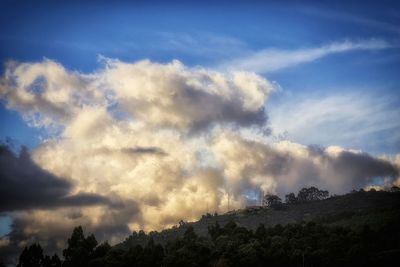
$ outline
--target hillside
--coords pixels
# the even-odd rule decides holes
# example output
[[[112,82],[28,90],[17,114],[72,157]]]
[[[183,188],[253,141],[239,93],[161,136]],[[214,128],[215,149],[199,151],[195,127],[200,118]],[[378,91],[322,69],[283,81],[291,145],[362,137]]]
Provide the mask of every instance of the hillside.
[[[153,237],[154,242],[164,245],[169,241],[172,241],[183,236],[186,230],[191,226],[199,236],[208,236],[208,227],[216,224],[217,221],[222,227],[232,221],[238,225],[254,231],[261,223],[266,227],[271,227],[279,224],[284,225],[303,222],[314,221],[329,226],[342,226],[351,228],[356,230],[368,224],[372,229],[378,229],[386,224],[400,222],[400,192],[388,192],[378,191],[376,192],[360,192],[352,193],[340,196],[334,196],[324,200],[293,204],[285,204],[278,210],[269,208],[249,209],[244,209],[232,211],[221,215],[211,215],[203,216],[199,221],[182,224],[178,227],[164,230],[160,232],[153,232],[149,235],[134,233],[123,242],[117,245],[118,248],[125,248],[132,247],[138,244],[144,246],[149,240],[149,236]]]
[[[329,267],[340,266],[372,266],[397,266],[400,255],[400,232],[398,227],[400,220],[400,192],[357,192],[341,196],[331,197],[327,199],[302,202],[303,198],[294,203],[274,205],[275,209],[271,208],[257,208],[232,211],[226,214],[212,216],[208,215],[204,216],[197,222],[183,223],[173,228],[147,234],[142,231],[138,233],[134,232],[122,243],[112,246],[106,242],[99,244],[94,235],[85,236],[81,226],[75,228],[68,242],[67,248],[63,250],[63,261],[56,255],[51,257],[43,254],[40,244],[33,244],[22,251],[18,266],[59,267],[129,267],[133,266],[176,267],[240,267],[248,265],[257,267],[270,266],[280,267],[295,266],[325,266]]]

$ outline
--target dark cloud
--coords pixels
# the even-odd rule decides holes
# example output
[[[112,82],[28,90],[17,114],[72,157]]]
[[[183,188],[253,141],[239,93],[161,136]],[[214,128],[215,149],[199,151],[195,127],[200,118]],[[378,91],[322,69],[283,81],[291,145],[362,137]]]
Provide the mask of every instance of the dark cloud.
[[[306,186],[319,186],[320,188],[327,189],[333,193],[340,194],[351,191],[349,190],[363,188],[377,181],[393,182],[399,174],[399,170],[392,162],[374,157],[366,153],[358,153],[344,150],[339,152],[335,155],[329,152],[326,148],[311,146],[307,148],[310,156],[306,159],[299,158],[286,161],[287,166],[284,168],[290,168],[292,173],[297,171],[299,178],[295,186],[295,191]]]
[[[368,177],[387,176],[394,177],[399,175],[399,171],[392,163],[381,159],[375,158],[366,153],[358,154],[353,153],[345,151],[340,154],[335,163],[334,168],[350,170],[355,169],[360,177]]]
[[[175,105],[174,105],[172,114],[176,113],[176,116],[183,114],[192,120],[190,131],[193,133],[201,132],[212,126],[220,124],[231,124],[237,127],[242,127],[257,126],[262,128],[266,128],[268,117],[263,107],[261,107],[256,110],[245,110],[243,107],[242,99],[236,98],[227,100],[222,97],[216,97],[216,95],[211,93],[194,89],[190,87],[185,87],[185,90],[182,90],[173,97]]]
[[[383,182],[385,177],[386,182],[393,182],[399,174],[399,170],[392,162],[374,157],[366,153],[358,153],[344,150],[339,152],[335,155],[329,152],[326,148],[311,146],[307,148],[309,153],[309,157],[305,159],[297,158],[288,159],[285,166],[282,170],[291,168],[291,172],[298,172],[299,178],[294,185],[295,191],[306,186],[318,186],[322,188],[330,190],[331,192],[340,194],[344,192],[348,192],[353,189],[363,188],[374,183],[376,179]],[[282,176],[284,177],[286,171],[282,171]],[[282,187],[281,191],[285,191]]]
[[[354,178],[349,182],[352,182],[348,185],[352,188],[358,188],[362,186],[366,186],[372,180],[370,179],[387,177],[393,181],[399,175],[399,171],[395,165],[388,161],[377,158],[375,158],[368,154],[364,153],[354,153],[347,151],[343,151],[335,158],[331,158],[327,160],[330,161],[332,170],[336,170],[346,176]]]
[[[48,256],[56,253],[60,256],[62,256],[62,250],[67,246],[66,241],[70,236],[74,227],[80,225],[84,225],[85,234],[94,234],[98,242],[111,241],[110,237],[117,237],[120,241],[131,233],[127,224],[121,221],[127,217],[119,215],[119,211],[112,211],[109,215],[102,218],[104,221],[99,225],[93,225],[88,222],[84,224],[78,220],[82,219],[81,214],[69,214],[68,217],[72,216],[75,218],[72,218],[76,223],[72,225],[70,224],[56,224],[49,222],[43,222],[32,221],[29,216],[29,213],[21,216],[14,216],[11,231],[6,237],[10,243],[6,246],[0,247],[0,257],[5,263],[15,265],[18,258],[25,245],[36,243],[40,243],[44,249],[44,251]],[[45,224],[46,227],[40,231],[35,231],[28,233],[24,230],[28,228],[33,229],[39,229],[41,223]],[[128,210],[121,213],[123,214],[128,212]],[[111,216],[116,216],[112,219],[110,219]]]
[[[122,149],[122,152],[130,154],[136,154],[134,155],[141,154],[148,154],[159,155],[163,156],[168,154],[160,148],[156,147],[131,147],[133,148],[128,148]]]
[[[33,162],[26,148],[22,148],[20,153],[17,157],[7,146],[0,145],[0,212],[32,209],[39,208],[49,209],[67,206],[80,206],[102,204],[108,204],[109,200],[105,197],[94,194],[82,193],[74,195],[69,195],[72,185],[71,183],[52,174],[42,169]]]
[[[222,146],[216,145],[216,152],[232,187],[232,193],[239,198],[247,191],[252,190],[258,191],[260,187],[265,191],[271,191],[282,195],[292,192],[296,192],[304,187],[315,186],[327,190],[333,194],[342,194],[351,190],[363,188],[373,185],[382,185],[389,186],[394,183],[399,175],[399,169],[393,162],[375,157],[365,153],[356,152],[334,147],[302,146],[292,143],[281,143],[273,146],[255,141],[246,140],[232,136],[222,136]],[[247,158],[244,164],[238,164],[243,158]]]
[[[134,219],[140,220],[140,212],[138,204],[133,200],[124,200],[116,198],[113,201],[109,209],[105,209],[98,222],[93,221],[90,217],[83,213],[79,207],[73,207],[64,213],[54,213],[50,210],[48,214],[49,220],[32,220],[33,211],[27,211],[15,213],[9,213],[13,219],[11,226],[11,231],[4,237],[9,242],[7,246],[0,246],[0,258],[8,264],[15,264],[24,246],[35,243],[40,243],[43,248],[45,253],[49,255],[56,253],[60,256],[62,255],[62,250],[67,246],[66,241],[70,236],[74,227],[81,225],[84,227],[85,234],[89,234],[93,233],[99,243],[107,240],[112,244],[125,238],[131,233],[128,223]],[[55,220],[62,223],[54,223]],[[52,216],[57,216],[57,218],[52,218]],[[29,229],[32,231],[25,231]]]

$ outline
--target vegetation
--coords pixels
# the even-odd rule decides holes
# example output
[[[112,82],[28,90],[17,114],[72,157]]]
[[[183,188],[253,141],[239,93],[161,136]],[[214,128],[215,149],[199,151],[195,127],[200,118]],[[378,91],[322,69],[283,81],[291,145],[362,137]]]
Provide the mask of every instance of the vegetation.
[[[285,196],[285,203],[288,204],[304,203],[314,201],[323,200],[329,198],[329,192],[325,190],[320,190],[315,187],[310,187],[308,188],[302,188],[298,193],[297,198],[294,193],[290,193]],[[282,209],[283,207],[281,198],[279,196],[272,194],[266,194],[263,198],[263,206],[269,208],[278,209]]]
[[[24,249],[20,257],[18,266],[42,267],[53,266],[97,267],[166,266],[182,267],[209,266],[225,267],[248,266],[386,266],[395,266],[400,256],[400,232],[398,225],[400,220],[399,191],[383,192],[354,192],[346,196],[335,197],[322,201],[327,196],[313,189],[300,191],[298,195],[288,197],[296,200],[285,204],[278,199],[270,195],[264,199],[269,202],[267,210],[271,210],[276,214],[289,212],[285,210],[275,210],[275,205],[301,209],[302,202],[320,204],[324,207],[330,207],[332,201],[343,209],[342,203],[366,202],[372,198],[380,209],[366,210],[362,211],[350,210],[324,216],[317,216],[311,220],[285,224],[266,227],[263,223],[252,229],[231,221],[222,225],[217,221],[208,226],[207,234],[201,236],[195,229],[196,224],[181,222],[175,230],[185,230],[181,236],[175,235],[158,242],[161,233],[153,232],[147,234],[142,231],[135,232],[122,243],[111,247],[107,242],[99,244],[93,234],[85,237],[82,227],[75,227],[63,253],[64,258],[62,262],[57,255],[51,257],[43,255],[43,251],[39,244],[34,244]],[[206,215],[203,220],[219,219],[217,215]]]
[[[46,255],[45,257],[43,254],[43,250],[39,244],[34,244],[30,246],[25,248],[21,254],[19,259],[19,263],[16,267],[57,267],[61,266],[61,261],[57,255],[57,254],[53,255],[50,259],[50,257]]]
[[[285,196],[285,200],[287,204],[292,204],[305,202],[316,201],[326,199],[329,197],[329,192],[325,190],[319,190],[318,188],[314,187],[310,187],[308,188],[304,188],[299,191],[297,197],[296,197],[294,193],[290,193]]]
[[[114,248],[104,244],[94,247],[83,240],[93,240],[91,236],[74,243],[70,243],[64,254],[66,258],[62,266],[117,266],[121,267],[136,266],[240,266],[346,266],[382,266],[395,262],[400,253],[400,237],[397,225],[393,224],[387,225],[378,231],[373,231],[367,226],[357,232],[345,227],[331,227],[312,222],[283,226],[279,225],[269,228],[260,225],[255,232],[238,226],[232,221],[221,228],[218,223],[209,228],[209,237],[200,237],[195,234],[192,227],[187,228],[184,237],[168,243],[164,248],[160,245],[155,245],[151,238],[145,247],[138,245],[125,250]],[[40,245],[34,244],[24,250],[20,258],[19,266],[61,266],[60,262],[56,255],[49,263],[43,257]],[[81,231],[80,226],[74,230],[70,240],[76,238],[76,233]]]
[[[275,195],[268,194],[264,196],[263,200],[263,204],[265,207],[274,208],[280,208],[282,206],[282,202],[281,198],[276,195]]]

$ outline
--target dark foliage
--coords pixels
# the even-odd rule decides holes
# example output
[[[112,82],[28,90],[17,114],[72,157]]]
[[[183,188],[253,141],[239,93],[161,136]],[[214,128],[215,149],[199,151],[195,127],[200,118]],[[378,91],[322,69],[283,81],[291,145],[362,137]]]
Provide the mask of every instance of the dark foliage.
[[[55,254],[51,257],[43,254],[43,250],[39,244],[34,244],[26,248],[25,246],[25,248],[21,254],[19,260],[17,267],[61,267],[62,265],[61,261],[58,256],[59,255]]]
[[[280,197],[276,195],[270,194],[266,194],[263,199],[263,204],[265,207],[279,209],[282,205],[282,201]]]
[[[297,198],[294,193],[290,193],[286,195],[285,196],[285,203],[290,204],[294,204],[298,202]]]
[[[267,227],[261,224],[251,230],[233,221],[220,223],[216,220],[208,225],[208,234],[198,235],[192,223],[181,222],[179,228],[183,230],[181,235],[175,235],[170,231],[165,232],[165,236],[153,231],[148,234],[142,231],[135,232],[122,243],[112,247],[106,242],[99,245],[94,235],[85,236],[82,227],[76,227],[67,243],[67,247],[63,252],[64,260],[60,260],[57,255],[51,257],[44,255],[40,244],[34,244],[24,249],[20,255],[18,267],[63,267],[67,266],[82,267],[141,267],[172,266],[176,267],[217,266],[221,267],[258,266],[284,267],[289,266],[397,266],[400,258],[400,231],[398,225],[400,217],[397,191],[383,192],[375,192],[355,191],[348,195],[332,197],[325,201],[319,201],[327,196],[328,192],[312,188],[307,188],[300,190],[298,198],[293,194],[285,200],[292,199],[288,204],[299,203],[290,208],[298,210],[304,205],[318,204],[318,209],[338,206],[341,212],[321,213],[306,222],[300,220],[297,223]],[[373,209],[359,210],[352,208],[343,209],[350,203],[359,202],[364,204],[371,200],[376,204]],[[270,194],[269,206],[282,205],[280,199]],[[276,214],[281,213],[288,217],[288,210],[282,211],[266,211]],[[205,219],[219,219],[217,215],[207,215]],[[164,241],[163,245],[155,243],[153,240]]]
[[[83,230],[81,226],[74,228],[72,235],[68,240],[68,246],[63,252],[65,259],[63,266],[70,267],[81,267],[88,266],[89,261],[93,258],[95,253],[95,249],[97,245],[97,241],[93,234],[87,237],[84,236]]]
[[[400,255],[400,233],[396,224],[388,224],[377,230],[373,230],[367,225],[359,230],[354,230],[344,227],[333,227],[313,222],[285,225],[278,225],[268,228],[261,225],[254,231],[238,226],[235,222],[231,222],[222,227],[217,223],[209,227],[209,237],[198,237],[192,227],[188,227],[183,237],[170,242],[164,248],[160,245],[154,243],[153,238],[142,232],[138,235],[147,236],[149,241],[144,247],[137,245],[125,248],[111,247],[107,242],[99,245],[93,235],[85,237],[81,227],[75,228],[68,242],[68,248],[63,251],[65,259],[62,266],[77,266],[118,267],[141,266],[145,267],[158,266],[190,267],[203,266],[229,266],[233,267],[246,266],[367,266],[390,266],[396,263]],[[40,267],[61,266],[60,260],[56,255],[51,258],[43,255],[43,251],[40,245],[35,244],[24,249],[20,257],[19,267]]]
[[[325,199],[329,197],[329,192],[324,190],[319,190],[318,188],[314,187],[310,187],[308,188],[304,188],[299,191],[297,197],[297,201],[300,202],[304,202],[321,200]]]
[[[310,187],[308,188],[303,188],[298,192],[297,197],[294,193],[290,193],[286,195],[285,196],[285,203],[288,204],[304,203],[306,202],[322,200],[327,199],[329,196],[329,192],[325,190],[321,190],[315,187]]]

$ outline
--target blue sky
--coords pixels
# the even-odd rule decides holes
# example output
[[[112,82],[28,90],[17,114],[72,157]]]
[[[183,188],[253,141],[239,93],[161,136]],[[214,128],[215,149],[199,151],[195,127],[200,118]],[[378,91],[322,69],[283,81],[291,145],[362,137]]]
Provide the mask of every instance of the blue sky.
[[[392,47],[384,49],[356,50],[323,56],[314,60],[275,71],[261,73],[267,78],[278,83],[283,90],[274,95],[269,103],[271,108],[282,103],[296,102],[305,97],[334,97],[347,93],[376,96],[385,96],[392,101],[387,104],[399,114],[399,79],[398,71],[400,66],[398,16],[395,11],[398,6],[395,2],[375,3],[340,2],[327,4],[318,4],[307,2],[284,2],[280,4],[265,4],[260,2],[228,4],[228,2],[192,4],[180,2],[147,4],[121,1],[119,5],[102,2],[81,4],[77,2],[65,3],[54,1],[29,3],[18,1],[3,1],[1,5],[0,38],[2,45],[0,51],[0,60],[39,61],[45,57],[59,62],[71,69],[81,71],[92,71],[99,67],[98,55],[130,61],[148,58],[157,62],[166,62],[177,59],[190,66],[216,67],[222,64],[229,64],[233,61],[264,50],[277,50],[285,52],[317,48],[337,42],[361,42],[375,40],[386,42]],[[6,110],[3,104],[0,110],[2,123],[1,138],[9,137],[32,147],[38,144],[39,130],[29,129],[17,113]],[[379,140],[400,130],[396,128],[367,136],[380,141],[365,140],[354,145],[347,140],[333,140],[338,145],[368,150],[372,153],[395,153],[400,149],[399,136],[388,145]],[[312,140],[289,133],[298,142],[314,143]],[[323,145],[329,145],[328,141],[322,140]]]
[[[104,1],[93,3],[50,1],[0,1],[0,61],[15,60],[22,62],[36,62],[48,57],[69,69],[81,72],[91,72],[99,68],[99,55],[131,62],[146,58],[156,62],[169,62],[175,58],[189,66],[199,66],[220,70],[241,68],[253,71],[276,83],[281,88],[273,94],[266,105],[273,134],[302,144],[333,145],[365,151],[375,155],[384,155],[394,156],[400,152],[400,26],[399,3],[387,1],[338,1],[321,4],[304,1],[283,1],[279,4],[246,1],[233,3],[224,1],[217,4],[205,1],[195,4],[189,2],[149,3]],[[6,103],[2,100],[0,107],[0,140],[12,139],[14,143],[26,145],[33,149],[39,145],[45,133],[43,129],[29,127],[18,112],[6,109]],[[0,221],[3,226],[9,223],[8,219]]]

